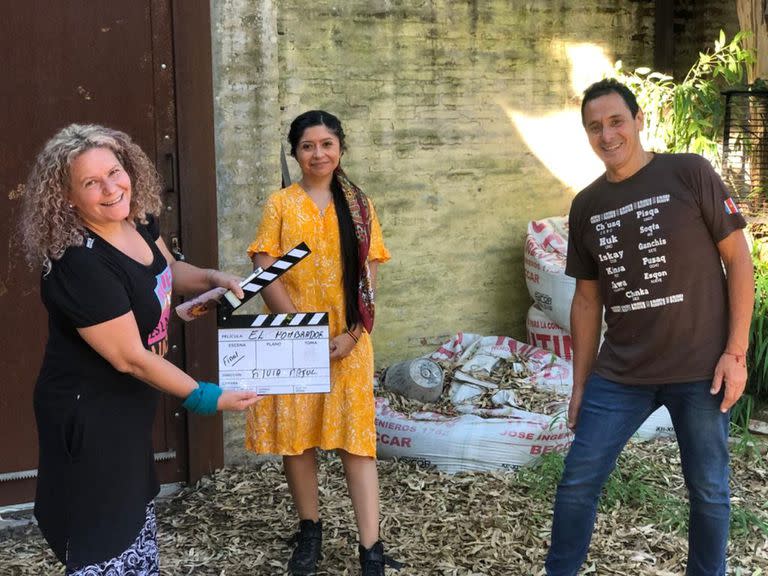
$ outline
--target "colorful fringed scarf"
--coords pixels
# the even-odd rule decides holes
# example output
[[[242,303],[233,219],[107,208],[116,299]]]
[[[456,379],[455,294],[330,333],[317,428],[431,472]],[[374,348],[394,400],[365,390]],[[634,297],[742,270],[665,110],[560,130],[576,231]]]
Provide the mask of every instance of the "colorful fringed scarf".
[[[373,328],[375,310],[374,301],[374,294],[368,261],[371,237],[371,228],[372,216],[370,212],[366,197],[360,188],[350,181],[342,169],[338,167],[336,171],[337,177],[350,211],[358,244],[358,252],[360,275],[358,286],[358,306],[361,322],[369,334]]]

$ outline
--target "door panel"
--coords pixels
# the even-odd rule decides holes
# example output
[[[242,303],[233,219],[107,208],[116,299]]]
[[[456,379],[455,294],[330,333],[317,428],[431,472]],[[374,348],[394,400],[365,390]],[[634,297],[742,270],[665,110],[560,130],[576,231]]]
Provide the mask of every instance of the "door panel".
[[[103,124],[126,131],[157,164],[161,173],[175,173],[171,163],[176,161],[176,131],[171,0],[103,0],[95,3],[30,0],[8,3],[0,20],[0,125],[4,131],[0,151],[0,296],[0,438],[6,439],[0,444],[0,505],[31,500],[34,494],[34,471],[37,465],[37,440],[32,407],[32,393],[46,338],[46,315],[39,298],[39,272],[30,270],[23,261],[16,232],[25,179],[36,153],[55,131],[72,122]],[[186,479],[186,421],[177,399],[164,397],[155,424],[155,449],[163,459],[159,468],[163,483]],[[166,242],[179,234],[179,195],[171,183],[165,193],[161,229]],[[183,334],[176,319],[170,329],[170,359],[180,365],[184,357]]]

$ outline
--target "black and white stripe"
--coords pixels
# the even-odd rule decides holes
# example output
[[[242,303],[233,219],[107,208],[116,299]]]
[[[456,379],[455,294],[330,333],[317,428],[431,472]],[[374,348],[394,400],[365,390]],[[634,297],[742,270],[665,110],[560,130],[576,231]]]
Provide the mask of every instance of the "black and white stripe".
[[[274,314],[256,316],[251,325],[253,327],[283,327],[306,326],[328,326],[328,314],[323,312],[317,313]]]
[[[320,327],[329,325],[328,313],[322,312],[309,312],[305,313],[277,314],[245,315],[234,315],[230,317],[224,322],[220,324],[219,328],[286,328],[306,326]]]
[[[277,260],[265,269],[258,268],[240,284],[244,292],[244,299],[239,299],[230,291],[225,294],[219,305],[219,325],[227,321],[233,312],[292,267],[311,253],[308,246],[302,242]]]

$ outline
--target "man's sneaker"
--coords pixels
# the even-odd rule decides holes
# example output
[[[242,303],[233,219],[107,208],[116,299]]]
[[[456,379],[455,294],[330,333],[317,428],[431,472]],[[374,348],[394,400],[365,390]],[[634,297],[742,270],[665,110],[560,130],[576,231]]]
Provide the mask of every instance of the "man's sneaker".
[[[313,576],[316,572],[316,565],[321,555],[322,535],[322,522],[319,520],[315,522],[311,520],[301,520],[299,526],[299,532],[294,535],[290,542],[296,545],[288,564],[289,573],[294,576]]]

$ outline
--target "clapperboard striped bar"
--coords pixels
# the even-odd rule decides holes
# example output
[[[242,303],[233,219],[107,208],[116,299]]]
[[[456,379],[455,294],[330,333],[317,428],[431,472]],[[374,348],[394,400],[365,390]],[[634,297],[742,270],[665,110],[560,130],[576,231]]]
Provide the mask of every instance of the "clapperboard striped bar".
[[[257,269],[240,284],[244,292],[244,299],[239,299],[230,291],[225,294],[218,307],[218,314],[219,326],[228,321],[233,312],[292,267],[309,255],[311,251],[307,245],[302,242],[277,260],[266,269]]]
[[[235,329],[250,328],[287,328],[308,326],[312,327],[329,325],[328,313],[322,312],[308,312],[306,313],[276,314],[244,315],[233,315],[220,324],[220,328],[231,328]]]

